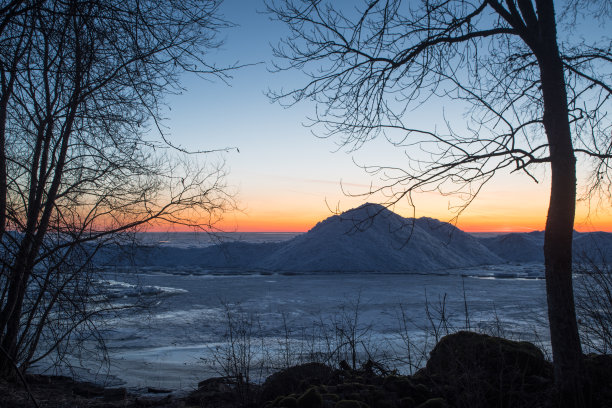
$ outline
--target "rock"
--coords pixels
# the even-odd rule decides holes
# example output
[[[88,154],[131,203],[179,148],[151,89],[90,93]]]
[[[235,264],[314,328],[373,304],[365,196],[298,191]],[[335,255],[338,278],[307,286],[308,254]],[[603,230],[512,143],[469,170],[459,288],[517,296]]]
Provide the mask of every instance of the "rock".
[[[337,393],[338,392],[346,395],[351,394],[359,394],[360,391],[364,388],[363,384],[355,382],[344,382],[346,383],[341,383],[336,386]]]
[[[340,400],[340,398],[338,394],[330,393],[325,393],[327,394],[323,394],[322,397],[324,400],[328,400],[331,401],[336,402]]]
[[[52,375],[28,374],[26,374],[25,377],[27,383],[31,385],[34,384],[73,384],[76,382],[71,378],[66,376]]]
[[[362,408],[362,404],[358,401],[354,400],[341,400],[336,403],[335,408]]]
[[[400,398],[407,397],[411,397],[416,402],[422,402],[426,400],[430,397],[430,393],[425,385],[416,383],[409,377],[404,376],[390,375],[385,378],[383,385],[385,390],[396,393]]]
[[[171,404],[176,404],[176,401],[169,395],[165,397],[160,399],[159,398],[143,397],[136,398],[133,405],[137,408],[165,407],[174,406]]]
[[[374,408],[396,408],[396,404],[393,401],[385,399],[378,399],[380,400],[376,400],[372,406]]]
[[[447,402],[442,398],[432,398],[417,406],[419,407],[416,408],[449,408],[449,406]]]
[[[536,402],[530,393],[539,393],[549,385],[541,380],[552,377],[552,367],[544,358],[543,353],[533,344],[526,342],[518,342],[476,333],[462,331],[444,337],[433,349],[424,371],[438,386],[438,393],[444,395],[451,404],[459,406],[481,407],[498,406],[508,407],[513,406],[529,406],[531,401]],[[540,382],[528,382],[527,378],[539,378]],[[501,406],[498,401],[505,401]]]
[[[399,400],[399,408],[415,408],[416,406],[415,400],[411,397],[404,397]]]
[[[236,384],[236,379],[233,377],[214,377],[198,382],[198,390],[221,392],[231,391]]]
[[[283,398],[279,401],[277,406],[284,408],[296,408],[297,406],[297,401],[294,397],[288,396],[290,397],[285,397]]]
[[[148,393],[157,394],[165,394],[173,392],[171,391],[173,390],[158,388],[148,387],[147,390]]]
[[[273,400],[280,395],[286,395],[297,392],[302,393],[308,388],[313,385],[324,384],[332,380],[334,373],[333,369],[321,363],[308,363],[288,368],[276,373],[267,378],[262,387],[261,398],[262,406],[265,402]]]
[[[120,387],[122,388],[108,388],[104,389],[103,393],[103,397],[104,401],[121,401],[126,399],[127,397],[127,392],[126,388]]]
[[[234,387],[235,383],[235,380],[225,377],[215,377],[202,381],[198,383],[198,389],[188,394],[184,401],[194,404],[213,403],[223,405],[227,405],[231,402],[236,399],[236,395]]]
[[[323,404],[323,401],[322,397],[315,387],[311,387],[301,396],[297,400],[297,408],[321,408]]]
[[[99,397],[104,395],[104,388],[95,384],[88,382],[79,382],[73,384],[72,390],[74,394],[80,396],[88,398],[95,397]]]
[[[506,371],[520,371],[523,376],[535,375],[545,377],[550,375],[550,365],[545,361],[543,353],[533,344],[526,342],[518,342],[471,332],[462,331],[443,337],[432,351],[426,366],[426,370],[429,375],[435,374],[444,376],[453,375],[459,375],[466,370],[485,371],[493,376]]]

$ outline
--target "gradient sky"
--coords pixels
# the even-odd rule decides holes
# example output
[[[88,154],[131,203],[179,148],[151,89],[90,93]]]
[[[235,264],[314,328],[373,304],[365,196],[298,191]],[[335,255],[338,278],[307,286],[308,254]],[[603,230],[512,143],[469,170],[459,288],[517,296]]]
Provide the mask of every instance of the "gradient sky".
[[[402,163],[401,153],[382,140],[377,140],[352,153],[338,147],[335,140],[317,138],[303,124],[314,111],[314,104],[304,103],[287,109],[271,103],[265,95],[267,89],[291,88],[302,83],[304,77],[298,72],[271,73],[267,70],[272,59],[271,44],[275,44],[285,31],[284,26],[263,13],[264,7],[262,0],[225,0],[222,11],[226,18],[238,26],[223,32],[224,46],[210,55],[211,60],[220,65],[238,62],[244,64],[261,63],[235,71],[229,86],[217,80],[207,81],[187,74],[182,82],[187,92],[168,98],[167,126],[170,140],[188,149],[211,149],[235,146],[241,150],[223,155],[229,175],[227,181],[236,195],[241,210],[227,215],[220,225],[225,229],[240,231],[306,231],[319,221],[331,215],[331,209],[347,210],[368,201],[376,201],[376,197],[350,198],[342,192],[341,181],[345,191],[356,194],[366,192],[370,184],[379,185],[354,163],[372,165]],[[457,225],[467,231],[528,231],[544,228],[549,193],[548,172],[543,168],[536,172],[542,181],[538,185],[526,176],[502,174],[487,185],[473,203],[458,219]],[[430,193],[413,196],[416,206],[414,215],[434,217],[448,222],[457,214],[451,209],[459,203],[458,199]],[[578,230],[612,230],[612,215],[609,204],[598,206],[580,203],[575,225]],[[433,123],[439,123],[442,116],[442,107],[419,110],[411,120],[413,125],[427,127]],[[413,210],[404,202],[393,209],[404,216],[413,216]],[[452,111],[452,107],[445,106],[445,115]],[[215,160],[220,156],[213,155],[208,159]]]

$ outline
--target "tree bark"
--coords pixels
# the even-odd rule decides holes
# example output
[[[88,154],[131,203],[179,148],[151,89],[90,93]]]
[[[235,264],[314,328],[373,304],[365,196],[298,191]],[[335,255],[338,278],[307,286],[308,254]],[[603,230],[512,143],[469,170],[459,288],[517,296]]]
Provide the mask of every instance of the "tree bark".
[[[582,354],[575,313],[572,277],[572,244],[576,197],[576,166],[568,114],[566,86],[562,62],[557,45],[553,11],[551,1],[548,10],[544,7],[538,7],[538,13],[540,18],[539,49],[536,54],[540,68],[543,100],[544,104],[543,120],[550,151],[551,183],[551,193],[545,231],[544,252],[548,310],[556,387],[559,392],[559,404],[566,406],[579,407],[585,405],[582,370]]]

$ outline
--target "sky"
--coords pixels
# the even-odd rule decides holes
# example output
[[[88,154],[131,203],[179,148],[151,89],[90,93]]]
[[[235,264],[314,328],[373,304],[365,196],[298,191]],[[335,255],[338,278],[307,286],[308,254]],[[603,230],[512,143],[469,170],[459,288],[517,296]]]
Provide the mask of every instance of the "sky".
[[[304,126],[315,109],[314,104],[306,102],[287,108],[271,102],[266,95],[267,90],[289,89],[302,83],[305,77],[298,72],[271,72],[272,48],[286,31],[283,25],[270,19],[261,0],[225,0],[221,10],[225,18],[237,25],[220,33],[225,45],[210,54],[211,60],[218,64],[253,64],[233,72],[228,84],[218,80],[208,80],[186,74],[182,80],[185,92],[167,98],[167,136],[174,144],[193,150],[238,147],[221,156],[228,174],[226,182],[235,196],[239,210],[225,214],[218,227],[231,231],[306,231],[336,211],[344,211],[370,201],[381,201],[383,197],[351,196],[366,193],[371,185],[380,185],[380,180],[370,176],[358,165],[406,164],[403,154],[383,140],[375,140],[352,152],[338,146],[338,139],[322,139],[314,136],[311,128]],[[536,183],[526,176],[519,174],[501,174],[487,184],[470,206],[455,219],[459,199],[431,192],[414,195],[415,208],[402,201],[391,209],[404,216],[429,217],[456,222],[459,228],[472,232],[501,232],[543,230],[549,195],[549,173],[543,168],[536,171],[540,182]],[[589,205],[579,201],[575,228],[583,231],[602,230],[612,231],[612,213],[609,205]],[[437,107],[414,112],[411,124],[426,127],[441,120],[453,106]],[[219,160],[220,155],[211,155],[201,160]]]

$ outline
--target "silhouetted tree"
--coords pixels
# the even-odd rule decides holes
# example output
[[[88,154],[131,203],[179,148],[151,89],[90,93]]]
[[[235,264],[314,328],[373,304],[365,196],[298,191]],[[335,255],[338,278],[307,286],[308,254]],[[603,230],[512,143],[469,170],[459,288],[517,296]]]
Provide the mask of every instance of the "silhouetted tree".
[[[599,251],[595,256],[582,255],[577,263],[578,277],[575,299],[576,299],[577,313],[579,320],[581,340],[587,351],[593,351],[603,354],[610,354],[612,347],[612,271],[603,252]]]
[[[575,315],[572,281],[572,242],[576,197],[576,153],[592,160],[594,170],[588,193],[602,193],[609,198],[611,145],[609,110],[612,96],[612,55],[610,38],[588,38],[588,32],[575,32],[579,23],[595,26],[609,22],[611,8],[609,2],[585,2],[569,1],[559,18],[552,0],[425,0],[421,1],[381,0],[364,1],[361,8],[349,2],[337,5],[319,0],[269,0],[269,11],[288,26],[290,33],[275,49],[277,69],[300,69],[310,78],[301,88],[272,93],[272,98],[291,105],[302,100],[314,100],[319,104],[314,122],[323,125],[327,136],[341,135],[342,144],[357,148],[369,139],[383,135],[397,146],[406,149],[408,162],[405,168],[367,167],[372,173],[382,172],[387,182],[382,188],[367,193],[386,192],[389,206],[405,198],[412,204],[411,193],[426,190],[464,194],[467,206],[487,181],[503,168],[524,172],[535,179],[531,168],[537,163],[547,163],[551,170],[551,190],[544,244],[548,308],[556,385],[569,403],[581,404],[582,356]],[[411,110],[437,98],[443,101],[458,100],[470,107],[470,127],[462,133],[449,124],[447,131],[415,129],[408,125]],[[558,27],[563,27],[562,37],[558,35]]]
[[[205,52],[218,46],[214,34],[228,24],[218,16],[219,1],[176,0],[58,0],[13,0],[0,2],[0,305],[0,376],[7,376],[18,363],[21,369],[55,351],[65,350],[79,328],[88,323],[93,315],[106,309],[92,303],[91,260],[99,248],[122,234],[155,220],[199,228],[208,228],[233,201],[225,192],[222,166],[201,164],[173,148],[160,133],[164,94],[180,90],[178,78],[185,71],[227,78],[227,69],[219,69],[205,61]]]

